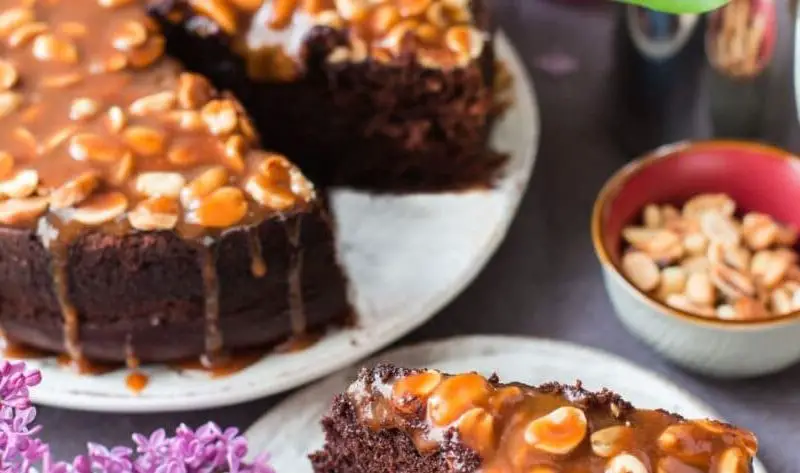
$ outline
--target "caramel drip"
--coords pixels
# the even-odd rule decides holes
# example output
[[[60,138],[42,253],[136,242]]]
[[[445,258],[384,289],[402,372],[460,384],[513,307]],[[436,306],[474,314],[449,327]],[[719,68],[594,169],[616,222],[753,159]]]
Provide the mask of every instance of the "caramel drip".
[[[216,250],[204,242],[198,245],[198,251],[204,290],[205,348],[205,353],[202,358],[202,364],[210,366],[220,363],[222,356],[223,341],[219,323],[219,283],[216,268]]]
[[[302,279],[304,259],[304,249],[300,243],[302,228],[302,216],[296,216],[292,221],[287,223],[287,233],[288,241],[291,246],[291,250],[290,261],[288,271],[288,303],[290,315],[291,326],[295,336],[300,336],[306,333],[307,325],[302,288]]]
[[[63,326],[63,343],[65,351],[73,362],[80,363],[82,356],[80,345],[80,324],[78,312],[71,300],[69,292],[69,247],[74,237],[68,229],[59,222],[56,216],[48,216],[39,220],[37,235],[45,249],[50,253],[50,270],[53,289],[62,314]]]
[[[149,377],[145,374],[141,372],[137,371],[133,371],[126,376],[126,386],[129,390],[135,394],[140,394],[146,388],[149,383]]]
[[[77,310],[71,300],[69,294],[68,261],[68,247],[60,242],[50,248],[51,262],[51,272],[53,284],[57,299],[61,309],[64,325],[63,329],[64,333],[64,346],[66,351],[72,359],[79,360],[82,356],[79,344],[80,332],[80,324]]]
[[[77,359],[72,358],[66,354],[62,354],[57,356],[56,360],[58,365],[82,375],[103,375],[114,371],[118,369],[118,365],[111,363],[103,363],[91,361],[84,357]]]
[[[757,449],[757,441],[752,433],[713,421],[687,421],[662,411],[637,410],[609,393],[591,394],[578,388],[552,385],[537,388],[516,384],[505,385],[491,382],[475,373],[452,376],[433,371],[413,372],[405,376],[388,376],[380,369],[365,373],[347,392],[360,422],[373,430],[398,429],[406,433],[423,456],[441,452],[449,461],[480,461],[482,472],[503,473],[557,472],[586,473],[656,472],[665,473],[728,471],[747,472]],[[468,448],[478,456],[471,460],[448,440],[450,432],[455,432],[457,441]]]
[[[275,353],[296,353],[305,350],[320,340],[321,335],[308,333],[301,335],[296,335],[292,337],[274,348]]]
[[[251,260],[251,272],[254,278],[263,278],[267,272],[267,265],[263,253],[262,245],[260,240],[258,227],[254,227],[247,232],[247,237]]]
[[[0,359],[36,359],[49,357],[51,354],[25,345],[12,342],[8,340],[4,334],[0,334]]]
[[[173,363],[170,363],[170,367],[176,370],[182,371],[187,370],[207,372],[211,379],[222,378],[236,374],[246,369],[261,360],[270,351],[265,348],[254,348],[252,349],[239,350],[227,355],[212,365],[202,362],[204,360],[190,359]]]
[[[125,347],[126,365],[127,368],[135,370],[140,367],[140,361],[136,355],[133,345],[132,335],[128,334],[126,337]]]
[[[70,219],[70,210],[58,213],[51,213],[39,219],[35,232],[43,247],[49,252],[52,287],[61,311],[63,323],[64,349],[73,364],[79,371],[83,371],[82,367],[85,363],[80,345],[80,322],[79,313],[72,300],[70,294],[69,263],[69,253],[71,245],[86,231],[85,227],[79,223]],[[123,234],[129,230],[128,224],[120,220],[106,223],[98,228],[105,233],[116,235]]]

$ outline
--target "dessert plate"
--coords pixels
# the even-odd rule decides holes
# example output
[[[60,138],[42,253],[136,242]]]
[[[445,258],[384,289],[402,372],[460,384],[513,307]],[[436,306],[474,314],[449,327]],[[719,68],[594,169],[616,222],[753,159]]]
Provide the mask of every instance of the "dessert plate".
[[[486,376],[496,372],[502,380],[522,382],[535,385],[553,381],[571,384],[580,379],[588,390],[598,390],[605,387],[616,392],[639,408],[661,408],[692,418],[719,418],[710,407],[665,379],[623,359],[604,352],[567,343],[541,339],[503,336],[474,336],[455,338],[405,347],[379,355],[364,365],[373,365],[379,362],[391,362],[406,367],[428,367],[454,373],[476,371]],[[272,465],[278,472],[313,473],[306,456],[323,445],[323,434],[319,423],[334,395],[345,390],[356,376],[359,368],[349,368],[295,394],[277,406],[253,425],[246,434],[252,453],[270,452]],[[768,473],[763,465],[756,459],[754,473]]]
[[[176,370],[156,365],[144,369],[150,383],[138,396],[126,388],[127,369],[98,376],[80,376],[60,367],[54,359],[28,360],[30,366],[43,370],[45,382],[32,393],[35,402],[59,407],[112,412],[151,412],[196,409],[233,404],[288,390],[343,368],[395,341],[430,318],[464,289],[483,267],[503,239],[516,212],[532,171],[539,140],[539,116],[532,84],[521,61],[506,37],[501,32],[496,41],[498,57],[505,61],[514,80],[514,103],[495,127],[492,139],[494,148],[511,155],[505,176],[494,190],[451,194],[418,194],[407,196],[375,196],[349,191],[333,191],[332,204],[339,232],[339,254],[352,286],[352,302],[359,316],[358,327],[330,333],[308,349],[294,353],[269,355],[250,367],[228,377],[211,379],[207,373]]]

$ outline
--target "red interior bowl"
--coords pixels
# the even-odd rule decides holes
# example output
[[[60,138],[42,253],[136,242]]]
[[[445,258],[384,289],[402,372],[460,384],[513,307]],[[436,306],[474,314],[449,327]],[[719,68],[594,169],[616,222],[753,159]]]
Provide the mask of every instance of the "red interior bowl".
[[[611,178],[601,192],[595,207],[594,235],[602,239],[601,243],[613,265],[618,266],[621,248],[621,231],[625,226],[638,220],[645,205],[652,203],[671,203],[679,206],[693,196],[703,193],[726,193],[736,201],[739,212],[757,211],[770,215],[778,221],[800,229],[800,158],[780,149],[753,143],[729,141],[711,141],[709,142],[685,143],[662,148],[628,165]]]

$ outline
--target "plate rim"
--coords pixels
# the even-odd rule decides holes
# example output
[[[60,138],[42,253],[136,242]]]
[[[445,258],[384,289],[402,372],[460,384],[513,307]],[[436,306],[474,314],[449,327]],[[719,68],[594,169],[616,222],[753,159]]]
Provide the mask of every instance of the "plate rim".
[[[508,35],[502,29],[497,31],[494,40],[496,48],[504,50],[501,56],[505,59],[515,82],[519,82],[517,101],[522,104],[519,109],[524,120],[528,120],[534,125],[524,145],[525,165],[516,173],[507,177],[504,185],[520,187],[510,203],[508,217],[497,225],[484,251],[449,289],[440,293],[431,302],[427,310],[421,310],[419,316],[374,343],[362,343],[354,346],[346,355],[324,365],[312,366],[290,379],[272,383],[263,386],[259,383],[250,384],[251,388],[235,390],[231,386],[211,391],[188,393],[179,396],[169,395],[152,396],[132,394],[120,395],[76,388],[52,389],[42,386],[31,392],[33,403],[57,408],[95,412],[120,413],[147,413],[178,412],[230,406],[281,393],[323,378],[384,349],[392,343],[418,328],[436,315],[466,289],[483,270],[504,240],[516,216],[533,174],[541,141],[541,114],[533,80],[525,63]],[[36,367],[46,373],[50,368],[48,364]],[[155,364],[156,369],[163,365]]]
[[[259,431],[279,431],[268,427],[275,412],[289,407],[329,384],[334,384],[343,376],[351,375],[361,366],[372,366],[388,358],[395,359],[413,357],[414,353],[431,351],[440,352],[453,345],[467,345],[471,348],[482,347],[495,351],[487,354],[479,352],[469,354],[470,358],[492,357],[504,354],[519,353],[520,348],[542,346],[569,351],[586,356],[592,356],[604,362],[612,363],[620,367],[669,386],[676,392],[680,394],[696,408],[707,413],[710,418],[725,421],[711,405],[691,392],[659,373],[613,352],[587,345],[581,345],[576,342],[534,336],[485,334],[456,336],[425,341],[388,350],[384,350],[355,366],[350,366],[303,388],[293,393],[270,408],[248,427],[243,435],[247,438],[251,449],[250,455],[259,454],[253,448],[264,442],[259,442],[254,436]],[[767,469],[759,459],[755,457],[753,473],[768,473]],[[435,352],[425,357],[434,358]],[[452,358],[443,358],[439,361],[447,361]],[[333,392],[331,397],[337,393]]]

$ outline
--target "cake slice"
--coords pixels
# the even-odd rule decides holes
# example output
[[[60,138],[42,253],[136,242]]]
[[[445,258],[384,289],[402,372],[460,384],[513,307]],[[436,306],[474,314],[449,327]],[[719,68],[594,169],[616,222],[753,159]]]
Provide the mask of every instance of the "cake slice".
[[[505,159],[487,148],[493,105],[494,57],[490,16],[484,0],[151,0],[153,13],[162,20],[170,49],[191,69],[203,73],[221,88],[235,91],[252,113],[267,146],[294,158],[309,177],[320,185],[341,185],[386,192],[450,189],[492,185]]]
[[[324,449],[310,456],[316,473],[632,473],[747,473],[752,471],[752,461],[757,449],[757,440],[753,434],[729,425],[709,420],[690,421],[664,411],[636,409],[617,395],[608,391],[592,393],[579,386],[567,386],[553,383],[535,387],[515,383],[503,384],[494,376],[488,379],[474,373],[450,375],[430,370],[411,370],[381,364],[373,369],[364,369],[345,393],[336,397],[329,412],[322,422],[326,437]]]

